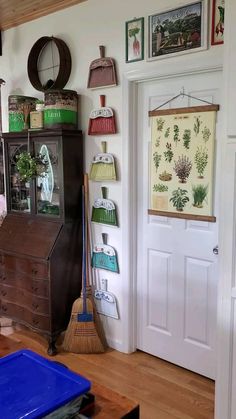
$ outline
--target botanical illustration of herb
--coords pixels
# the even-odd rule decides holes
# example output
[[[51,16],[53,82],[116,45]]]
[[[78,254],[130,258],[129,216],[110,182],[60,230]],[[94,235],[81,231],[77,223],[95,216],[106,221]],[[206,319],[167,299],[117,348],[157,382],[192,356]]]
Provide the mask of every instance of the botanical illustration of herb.
[[[183,143],[185,148],[188,149],[190,148],[191,132],[191,130],[190,129],[186,129],[184,130],[183,139]]]
[[[160,138],[157,138],[156,143],[155,141],[155,146],[158,147],[160,146]]]
[[[159,183],[160,184],[154,184],[153,189],[154,192],[164,192],[168,191],[168,186],[167,186],[163,184]]]
[[[179,188],[172,192],[172,196],[170,199],[171,202],[172,200],[173,205],[176,209],[178,211],[182,211],[189,200],[189,198],[187,195],[187,190],[186,190]]]
[[[164,136],[166,137],[164,138],[168,138],[170,134],[170,127],[168,127],[165,132]]]
[[[206,148],[203,149],[202,147],[197,147],[197,150],[195,154],[195,159],[194,159],[199,177],[200,178],[204,178],[203,173],[204,175],[204,171],[208,163],[208,153]]]
[[[171,181],[172,179],[172,174],[167,172],[166,171],[165,169],[159,176],[159,179],[162,181]]]
[[[199,134],[200,130],[200,125],[202,124],[202,120],[201,122],[200,117],[196,117],[195,115],[194,119],[195,117],[194,127],[194,131],[196,136]]]
[[[203,208],[203,202],[206,201],[207,196],[208,192],[208,185],[196,185],[192,186],[192,191],[193,197],[194,203],[193,201],[193,206],[199,208]]]
[[[206,126],[205,125],[202,131],[203,139],[203,140],[205,144],[207,143],[211,134],[211,133],[210,129]]]
[[[166,149],[168,149],[164,152],[165,160],[166,161],[170,163],[171,162],[174,155],[174,152],[173,154],[171,143],[168,143],[167,141],[166,145]]]
[[[162,157],[159,153],[158,155],[158,152],[154,152],[153,157],[153,159],[156,170],[156,172],[160,164],[161,158]]]
[[[163,118],[158,118],[156,121],[157,125],[157,129],[158,131],[162,131],[163,129],[163,127],[165,122]]]
[[[180,183],[186,183],[186,181],[190,174],[192,167],[192,163],[187,156],[183,156],[182,154],[182,156],[178,158],[178,160],[174,162],[175,164],[173,169],[179,179]]]
[[[175,144],[176,142],[176,146],[177,144],[180,140],[179,135],[179,129],[178,125],[174,125],[173,130],[174,128],[174,139],[173,137]]]

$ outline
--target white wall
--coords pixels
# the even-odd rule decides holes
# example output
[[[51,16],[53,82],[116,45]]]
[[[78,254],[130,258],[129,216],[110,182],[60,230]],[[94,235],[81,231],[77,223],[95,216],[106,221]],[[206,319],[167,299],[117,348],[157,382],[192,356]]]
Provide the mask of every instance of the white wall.
[[[126,285],[129,280],[122,266],[127,266],[126,253],[126,231],[123,227],[128,208],[129,202],[122,202],[123,191],[127,182],[127,168],[122,158],[128,139],[122,135],[122,116],[125,112],[124,93],[121,83],[124,75],[130,79],[136,79],[155,75],[188,70],[209,66],[218,66],[222,64],[223,46],[214,46],[205,51],[174,57],[168,57],[151,62],[143,61],[129,64],[125,63],[125,22],[136,17],[145,17],[145,29],[147,29],[147,16],[181,4],[180,0],[148,0],[144,1],[130,0],[89,0],[81,4],[9,30],[3,33],[3,55],[0,59],[1,78],[6,81],[6,85],[2,87],[3,131],[8,131],[8,94],[22,94],[42,98],[42,93],[35,91],[28,80],[27,71],[27,60],[30,49],[39,37],[46,35],[59,37],[63,39],[69,47],[72,55],[72,72],[66,88],[76,90],[80,96],[79,128],[84,131],[85,159],[85,167],[88,172],[92,156],[98,152],[101,138],[87,137],[88,120],[91,109],[99,106],[99,94],[104,93],[107,97],[107,105],[112,107],[116,112],[118,123],[119,133],[107,138],[108,146],[108,151],[114,154],[117,159],[119,172],[119,181],[108,185],[109,189],[109,198],[114,200],[118,205],[120,217],[120,229],[96,226],[94,230],[94,238],[99,241],[101,231],[109,233],[108,242],[117,249],[120,267],[120,275],[105,272],[102,276],[109,279],[109,290],[117,295],[121,320],[106,319],[105,325],[109,343],[120,350],[129,350],[124,333],[127,320],[127,307],[125,301]],[[99,45],[106,45],[106,55],[112,57],[116,60],[119,83],[117,87],[91,91],[87,87],[88,69],[91,61],[99,56]],[[100,184],[90,183],[91,201],[100,194]],[[147,48],[147,34],[145,34],[145,45]],[[210,26],[208,32],[210,34]]]

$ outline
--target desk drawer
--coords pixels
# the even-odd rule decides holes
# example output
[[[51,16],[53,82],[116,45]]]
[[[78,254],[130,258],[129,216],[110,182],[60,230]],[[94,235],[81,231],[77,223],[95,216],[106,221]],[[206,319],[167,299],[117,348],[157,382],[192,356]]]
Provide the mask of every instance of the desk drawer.
[[[24,273],[35,278],[48,278],[48,263],[46,262],[40,262],[34,259],[30,259],[13,256],[11,255],[1,254],[0,261],[1,266],[5,268],[5,270],[20,272]]]
[[[31,327],[42,331],[49,332],[50,332],[50,320],[48,316],[46,316],[39,314],[34,313],[28,309],[19,305],[9,302],[3,301],[1,297],[0,298],[0,310],[1,314],[7,316],[5,317],[10,317],[17,322],[25,324]]]
[[[20,272],[16,272],[3,269],[5,268],[0,267],[0,285],[7,285],[30,292],[35,295],[43,297],[49,297],[49,283],[48,279],[32,279],[32,277]]]
[[[0,297],[2,301],[9,302],[22,306],[31,311],[35,313],[40,313],[45,315],[49,315],[49,300],[45,298],[38,297],[27,291],[22,289],[3,284],[0,284]]]

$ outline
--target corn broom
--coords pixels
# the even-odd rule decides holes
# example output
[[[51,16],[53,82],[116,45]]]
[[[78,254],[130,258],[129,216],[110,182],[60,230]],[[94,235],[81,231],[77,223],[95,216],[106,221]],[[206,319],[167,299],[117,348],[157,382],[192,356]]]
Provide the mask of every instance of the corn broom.
[[[84,185],[82,188],[82,216],[83,238],[83,248],[82,271],[82,296],[73,303],[70,321],[65,334],[63,345],[64,350],[67,351],[77,353],[99,353],[104,352],[104,347],[98,334],[94,320],[93,310],[93,306],[89,298],[87,298],[86,289],[87,266],[86,261],[87,237],[87,221],[85,211],[85,196]]]

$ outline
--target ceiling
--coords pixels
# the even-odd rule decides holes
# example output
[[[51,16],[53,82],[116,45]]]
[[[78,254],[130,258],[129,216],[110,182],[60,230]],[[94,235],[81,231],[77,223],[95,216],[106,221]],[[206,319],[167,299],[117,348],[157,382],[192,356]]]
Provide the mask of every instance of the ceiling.
[[[17,26],[21,24],[38,18],[49,14],[59,10],[64,9],[69,7],[80,3],[87,0],[0,0],[0,29],[5,30]]]

